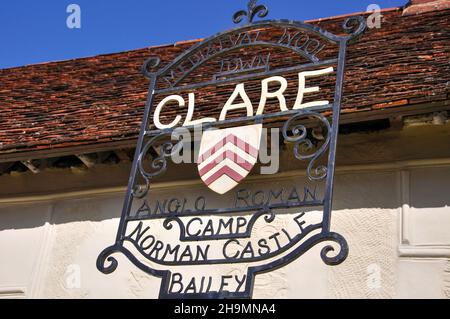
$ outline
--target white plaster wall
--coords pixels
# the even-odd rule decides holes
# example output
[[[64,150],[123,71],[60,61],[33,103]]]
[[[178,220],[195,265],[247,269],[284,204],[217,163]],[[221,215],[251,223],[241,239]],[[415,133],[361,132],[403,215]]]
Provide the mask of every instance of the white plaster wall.
[[[338,176],[336,189],[335,212],[333,216],[333,228],[345,236],[349,244],[350,252],[348,259],[340,265],[328,269],[329,297],[336,298],[390,298],[395,297],[397,277],[397,219],[399,200],[399,189],[396,172],[381,172],[356,173],[346,173]],[[380,286],[367,284],[372,274],[372,270],[379,273]]]
[[[348,241],[351,250],[348,259],[338,267],[327,267],[320,258],[320,247],[315,248],[289,265],[273,272],[257,276],[254,292],[254,298],[450,298],[450,239],[449,235],[450,223],[450,166],[435,167],[356,167],[337,171],[335,202],[331,228],[342,234]],[[9,203],[5,199],[0,207],[0,296],[6,297],[53,298],[158,298],[160,280],[145,274],[120,255],[115,255],[119,262],[116,272],[107,276],[97,271],[95,264],[99,252],[114,242],[123,199],[123,191],[112,191],[106,194],[72,195],[56,199],[48,198],[34,199],[30,202]],[[289,185],[298,177],[293,174],[275,183]],[[159,191],[163,195],[183,192],[179,189],[165,188]],[[189,189],[194,195],[198,186],[193,185]],[[82,281],[77,288],[77,274]]]

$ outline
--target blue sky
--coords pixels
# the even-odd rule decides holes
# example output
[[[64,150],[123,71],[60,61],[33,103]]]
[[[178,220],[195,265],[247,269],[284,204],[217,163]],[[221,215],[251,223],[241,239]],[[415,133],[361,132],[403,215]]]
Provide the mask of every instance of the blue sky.
[[[0,38],[2,43],[0,53],[0,68],[4,68],[51,61],[56,61],[136,49],[152,45],[166,44],[178,41],[204,37],[233,26],[231,17],[235,11],[246,8],[247,0],[193,0],[189,1],[173,0],[50,0],[0,0]],[[408,0],[259,0],[259,4],[266,4],[270,11],[269,18],[287,18],[299,20],[306,20],[366,10],[368,4],[377,3],[382,9],[404,5]],[[69,29],[66,24],[67,16],[66,9],[69,4],[78,4],[81,9],[81,29]]]

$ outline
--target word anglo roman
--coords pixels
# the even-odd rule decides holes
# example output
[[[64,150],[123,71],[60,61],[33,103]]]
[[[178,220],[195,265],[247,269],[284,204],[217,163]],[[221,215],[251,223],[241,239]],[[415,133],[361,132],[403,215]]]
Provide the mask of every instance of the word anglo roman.
[[[282,112],[289,111],[284,94],[288,86],[288,82],[283,76],[274,76],[261,80],[261,95],[258,107],[255,114],[252,102],[246,92],[244,83],[237,84],[232,94],[223,107],[218,121],[226,120],[228,112],[241,109],[246,112],[246,116],[250,117],[263,114],[268,99],[278,99],[280,110]],[[328,68],[310,71],[305,71],[298,73],[298,91],[296,99],[292,109],[297,110],[313,107],[328,105],[330,102],[325,100],[303,103],[305,94],[316,93],[320,91],[320,86],[308,87],[306,85],[307,79],[327,75],[334,72],[333,66]],[[155,110],[153,119],[155,126],[159,129],[169,129],[178,126],[182,120],[182,116],[178,115],[169,123],[162,123],[160,118],[163,110],[169,104],[178,103],[179,107],[186,107],[186,100],[180,95],[170,95],[162,100],[157,106]],[[188,93],[188,108],[187,115],[182,126],[191,126],[215,122],[218,120],[211,117],[204,118],[197,120],[193,120],[195,109],[195,93]],[[278,85],[278,89],[269,93],[270,85]],[[244,102],[235,103],[240,98]]]
[[[287,188],[260,190],[253,191],[245,188],[241,188],[235,191],[233,199],[230,202],[230,207],[237,210],[249,207],[259,208],[266,207],[285,206],[296,205],[301,206],[307,204],[317,203],[323,196],[316,186],[312,187],[304,186],[303,189],[294,185]],[[163,218],[172,215],[187,215],[191,213],[201,213],[210,211],[213,207],[209,207],[207,198],[204,196],[198,196],[194,199],[188,200],[186,197],[182,198],[175,197],[170,199],[156,199],[152,201],[144,199],[142,204],[136,212],[136,217],[159,217]]]

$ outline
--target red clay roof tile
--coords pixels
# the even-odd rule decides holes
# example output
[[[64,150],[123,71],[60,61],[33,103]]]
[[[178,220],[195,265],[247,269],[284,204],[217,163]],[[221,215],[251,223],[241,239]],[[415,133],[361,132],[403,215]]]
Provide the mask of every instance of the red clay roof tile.
[[[0,154],[89,144],[135,138],[138,133],[149,83],[140,72],[141,65],[150,55],[159,55],[166,64],[199,40],[194,40],[167,46],[161,46],[114,54],[0,70]],[[422,14],[419,20],[416,16],[402,16],[402,10],[383,11],[384,16],[381,29],[369,29],[360,41],[349,47],[346,82],[343,105],[349,111],[371,108],[387,108],[406,104],[448,99],[450,78],[450,27],[450,10],[435,11]],[[339,33],[342,17],[312,22],[331,32]]]

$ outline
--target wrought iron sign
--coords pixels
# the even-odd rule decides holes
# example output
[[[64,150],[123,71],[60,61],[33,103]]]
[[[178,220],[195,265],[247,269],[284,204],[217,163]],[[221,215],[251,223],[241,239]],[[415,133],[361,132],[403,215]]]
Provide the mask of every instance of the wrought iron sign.
[[[293,261],[318,244],[328,242],[321,250],[321,258],[326,265],[342,264],[348,254],[347,240],[330,229],[336,151],[347,45],[365,31],[366,23],[362,17],[352,16],[344,22],[342,35],[335,35],[316,26],[289,20],[273,20],[253,21],[267,16],[268,8],[251,0],[247,9],[236,13],[233,18],[238,27],[212,36],[191,47],[170,63],[162,63],[158,57],[152,57],[144,63],[143,73],[150,80],[148,96],[125,201],[115,243],[99,254],[96,267],[105,274],[113,273],[119,265],[113,254],[122,253],[135,265],[148,274],[161,278],[160,298],[251,298],[256,275],[277,269]],[[297,184],[289,188],[269,189],[263,185],[258,189],[238,187],[258,162],[258,153],[262,146],[262,132],[268,127],[281,127],[282,142],[292,145],[293,157],[305,164],[306,178],[301,186]],[[164,198],[153,195],[152,182],[167,171],[171,157],[188,144],[181,134],[176,134],[180,127],[189,132],[202,128],[201,143],[196,161],[199,177],[206,186],[201,197],[187,189],[176,198]],[[208,117],[198,118],[207,109]]]

